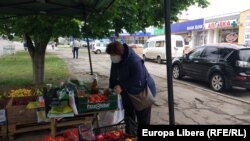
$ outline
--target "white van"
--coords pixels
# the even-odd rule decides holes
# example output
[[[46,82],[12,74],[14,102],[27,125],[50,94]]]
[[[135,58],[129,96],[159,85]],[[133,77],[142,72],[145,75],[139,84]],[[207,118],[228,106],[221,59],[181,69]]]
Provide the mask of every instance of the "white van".
[[[146,62],[147,59],[156,59],[158,63],[162,63],[162,61],[166,60],[166,56],[165,39],[165,35],[160,35],[162,36],[155,36],[148,39],[144,47],[143,52],[143,58]],[[183,55],[184,45],[184,39],[182,36],[178,35],[171,35],[171,45],[172,57],[179,57]]]
[[[96,40],[94,40],[91,44],[92,53],[93,52],[96,54],[105,53],[107,46],[110,42],[110,41]]]

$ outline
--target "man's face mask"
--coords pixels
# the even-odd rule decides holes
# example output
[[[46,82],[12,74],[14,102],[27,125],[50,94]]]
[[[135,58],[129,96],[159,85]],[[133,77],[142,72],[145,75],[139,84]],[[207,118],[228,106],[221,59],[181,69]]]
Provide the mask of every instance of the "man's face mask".
[[[112,63],[119,63],[121,61],[121,57],[118,55],[110,55],[110,56]]]

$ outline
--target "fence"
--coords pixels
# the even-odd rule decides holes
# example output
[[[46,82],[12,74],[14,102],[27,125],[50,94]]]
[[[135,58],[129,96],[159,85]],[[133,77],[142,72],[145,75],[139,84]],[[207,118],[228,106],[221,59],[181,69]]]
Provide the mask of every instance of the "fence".
[[[14,55],[16,53],[15,46],[13,45],[2,45],[4,46],[0,46],[0,56],[5,55]]]

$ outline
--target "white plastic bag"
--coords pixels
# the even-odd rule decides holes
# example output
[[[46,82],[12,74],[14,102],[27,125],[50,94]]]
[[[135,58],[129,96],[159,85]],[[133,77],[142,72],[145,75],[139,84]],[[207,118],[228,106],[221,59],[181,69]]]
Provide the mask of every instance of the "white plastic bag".
[[[99,125],[100,127],[116,124],[120,122],[120,121],[124,119],[124,110],[122,102],[122,99],[120,94],[119,93],[117,97],[118,99],[118,110],[114,111],[107,111],[101,112],[97,115],[99,115]]]

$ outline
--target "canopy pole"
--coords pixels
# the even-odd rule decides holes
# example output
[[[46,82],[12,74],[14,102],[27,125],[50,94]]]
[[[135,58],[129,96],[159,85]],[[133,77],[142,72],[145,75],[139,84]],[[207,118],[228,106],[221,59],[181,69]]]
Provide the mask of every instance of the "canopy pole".
[[[173,86],[172,69],[172,62],[171,45],[171,36],[170,19],[170,0],[164,0],[164,7],[165,25],[165,41],[166,41],[165,45],[166,47],[167,63],[166,68],[167,66],[167,78],[168,92],[168,96],[169,114],[169,123],[170,125],[174,125],[175,123],[174,106]]]
[[[89,38],[87,36],[87,40],[88,54],[89,58],[90,68],[91,75],[93,75],[92,61],[91,58],[90,49],[89,42]]]
[[[90,70],[90,74],[93,75],[92,61],[91,59],[90,48],[88,34],[87,29],[88,31],[86,23],[87,19],[85,15],[84,28],[85,31],[87,42],[88,54],[89,58]]]

